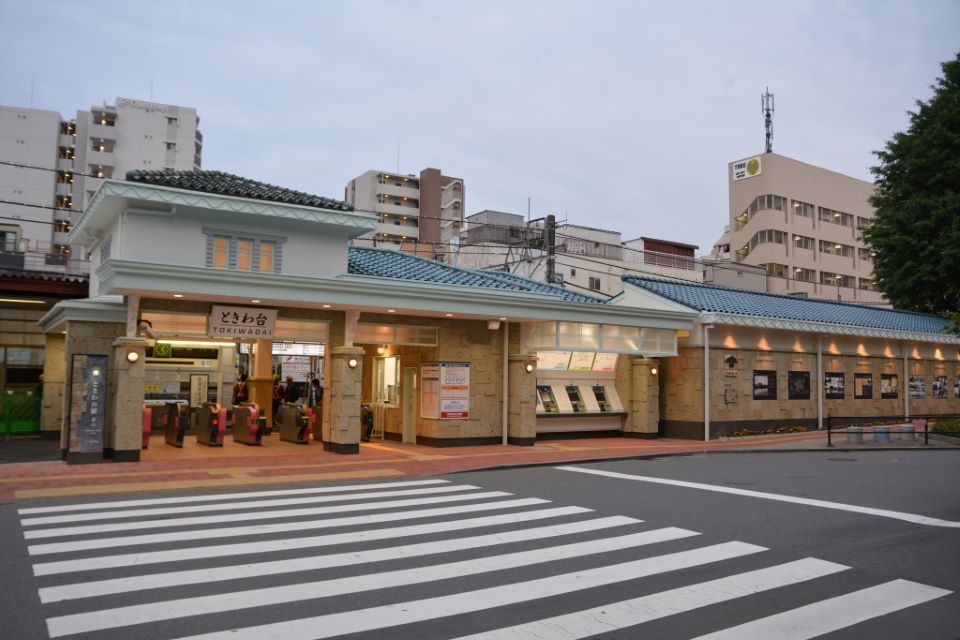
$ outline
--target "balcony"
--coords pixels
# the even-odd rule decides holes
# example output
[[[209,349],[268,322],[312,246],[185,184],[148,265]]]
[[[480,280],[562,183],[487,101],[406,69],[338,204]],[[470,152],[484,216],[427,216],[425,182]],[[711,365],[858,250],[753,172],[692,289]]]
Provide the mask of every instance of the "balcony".
[[[50,243],[35,243],[32,248],[28,247],[23,251],[0,251],[0,270],[23,272],[47,273],[76,276],[88,276],[90,272],[90,260],[76,259],[71,254],[54,252],[51,247]]]
[[[88,133],[88,137],[92,139],[116,140],[117,136],[116,129],[114,126],[109,126],[98,124],[91,124]]]
[[[97,166],[112,167],[115,163],[115,155],[111,152],[91,150],[87,152],[87,164],[96,169]],[[96,173],[96,171],[91,171],[90,173]]]
[[[418,188],[402,186],[397,186],[393,183],[387,183],[385,184],[378,184],[376,188],[376,195],[383,195],[398,198],[406,198],[418,201],[420,196]]]
[[[376,212],[409,217],[417,217],[419,213],[418,207],[412,206],[401,206],[385,203],[378,203],[376,206]]]

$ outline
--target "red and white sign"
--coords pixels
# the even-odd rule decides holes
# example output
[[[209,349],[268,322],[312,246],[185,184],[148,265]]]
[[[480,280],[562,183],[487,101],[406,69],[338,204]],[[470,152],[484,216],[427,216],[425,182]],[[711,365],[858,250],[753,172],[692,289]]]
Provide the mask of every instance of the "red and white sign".
[[[468,419],[470,415],[470,363],[439,362],[440,371],[439,398],[440,419]]]

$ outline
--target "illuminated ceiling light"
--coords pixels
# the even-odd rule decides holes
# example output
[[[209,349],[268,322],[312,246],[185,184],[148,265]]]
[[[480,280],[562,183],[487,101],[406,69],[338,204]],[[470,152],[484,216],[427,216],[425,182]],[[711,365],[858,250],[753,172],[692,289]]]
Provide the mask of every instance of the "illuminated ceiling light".
[[[184,297],[183,294],[173,294],[173,297],[176,298],[182,298]]]
[[[256,304],[260,304],[261,301],[258,299],[253,299],[252,298],[251,303]]]
[[[387,349],[386,346],[381,345],[377,347],[377,351],[378,355],[383,355],[385,354]]]
[[[499,320],[501,321],[505,321],[508,319],[505,317],[500,317]]]
[[[452,313],[446,313],[445,316],[448,317],[453,317],[454,314]]]
[[[322,305],[323,308],[331,308],[331,305],[327,304]]]
[[[397,311],[394,309],[387,309],[388,313],[394,313]]]
[[[195,341],[187,340],[163,339],[159,339],[155,341],[160,344],[168,344],[174,346],[200,347],[204,346],[209,347],[230,347],[235,345],[235,342],[200,340]]]
[[[12,303],[35,304],[46,304],[46,301],[42,300],[19,299],[15,298],[0,298],[0,302]]]

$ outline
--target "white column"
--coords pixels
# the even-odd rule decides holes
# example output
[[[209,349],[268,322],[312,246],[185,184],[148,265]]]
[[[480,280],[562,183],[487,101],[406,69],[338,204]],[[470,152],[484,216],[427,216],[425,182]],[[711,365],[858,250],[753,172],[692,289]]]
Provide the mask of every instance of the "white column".
[[[818,427],[819,431],[823,429],[823,406],[824,386],[823,377],[822,354],[822,336],[818,335],[817,338],[817,399],[817,407]]]
[[[508,445],[508,432],[509,410],[508,404],[509,398],[509,363],[508,359],[509,343],[509,322],[503,321],[503,345],[502,368],[502,376],[503,380],[502,387],[502,445]]]
[[[709,355],[709,331],[712,325],[706,324],[702,324],[702,331],[704,362],[704,385],[704,441],[710,441],[710,378]]]
[[[905,341],[902,345],[903,369],[903,381],[901,386],[904,394],[904,399],[905,417],[910,418],[910,397],[909,378],[908,345]]]

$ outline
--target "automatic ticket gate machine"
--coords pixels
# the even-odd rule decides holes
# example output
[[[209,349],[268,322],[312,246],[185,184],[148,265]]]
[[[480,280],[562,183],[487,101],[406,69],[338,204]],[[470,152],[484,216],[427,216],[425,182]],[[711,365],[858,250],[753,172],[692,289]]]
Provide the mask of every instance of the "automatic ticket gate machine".
[[[260,415],[259,407],[254,403],[241,403],[234,406],[233,417],[233,437],[235,442],[253,446],[261,446],[261,439],[266,427],[266,418]]]
[[[226,427],[226,417],[227,411],[225,407],[221,407],[217,404],[207,402],[200,406],[197,412],[197,442],[209,446],[223,446]]]
[[[166,444],[182,449],[185,435],[189,421],[189,409],[188,405],[184,403],[168,402],[165,406],[164,436]]]
[[[279,408],[279,419],[278,424],[280,439],[282,441],[305,445],[309,443],[309,420],[306,414],[304,407],[291,403],[284,403]]]

